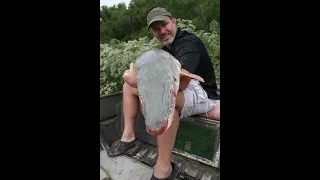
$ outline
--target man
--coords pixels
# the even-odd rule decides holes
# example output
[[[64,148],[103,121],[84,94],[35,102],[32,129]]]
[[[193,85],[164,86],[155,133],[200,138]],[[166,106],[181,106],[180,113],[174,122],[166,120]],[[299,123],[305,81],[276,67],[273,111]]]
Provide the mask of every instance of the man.
[[[162,134],[157,136],[158,150],[158,157],[154,173],[151,179],[172,179],[177,173],[177,166],[170,162],[172,152],[179,123],[179,119],[187,116],[196,115],[213,119],[220,120],[220,101],[216,92],[217,88],[213,65],[204,45],[200,39],[195,35],[176,28],[176,19],[167,11],[163,8],[158,7],[151,10],[147,17],[147,22],[148,28],[152,30],[153,35],[164,45],[163,49],[173,55],[181,64],[182,70],[188,72],[201,76],[205,81],[203,83],[185,76],[181,76],[179,90],[177,95],[174,116],[171,126]],[[119,145],[108,150],[109,156],[115,156],[125,152],[137,143],[134,130],[135,120],[138,113],[138,108],[139,104],[135,74],[131,63],[130,69],[125,72],[123,76],[125,82],[123,86],[123,110],[125,126],[123,134]]]

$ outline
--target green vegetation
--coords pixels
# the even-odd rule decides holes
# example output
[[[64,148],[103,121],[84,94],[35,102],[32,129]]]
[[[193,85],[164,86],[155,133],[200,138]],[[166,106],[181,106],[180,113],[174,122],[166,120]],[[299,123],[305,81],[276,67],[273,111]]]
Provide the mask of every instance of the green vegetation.
[[[177,26],[183,30],[186,30],[195,34],[204,42],[216,70],[217,82],[219,85],[220,80],[220,1],[218,0],[161,0],[131,0],[130,4],[128,8],[123,4],[111,7],[107,7],[103,6],[100,11],[100,17],[101,21],[100,28],[100,95],[104,95],[122,90],[123,81],[122,77],[123,71],[129,68],[130,63],[135,62],[136,58],[143,52],[155,48],[160,48],[163,46],[153,37],[151,32],[147,30],[146,17],[149,11],[155,7],[160,6],[168,9],[177,20]]]

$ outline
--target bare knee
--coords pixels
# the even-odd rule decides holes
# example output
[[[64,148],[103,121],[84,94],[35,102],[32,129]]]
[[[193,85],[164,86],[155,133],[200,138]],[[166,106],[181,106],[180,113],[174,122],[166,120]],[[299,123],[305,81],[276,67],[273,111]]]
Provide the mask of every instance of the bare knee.
[[[184,103],[184,95],[182,91],[178,91],[176,99],[175,108],[179,113],[180,111],[183,107]]]
[[[137,88],[134,88],[129,85],[125,82],[123,85],[123,94],[131,94],[135,96],[138,96],[138,92]]]
[[[215,120],[220,120],[220,100],[217,100],[216,105],[213,111],[213,116]]]
[[[216,103],[215,107],[207,113],[200,114],[197,116],[203,117],[214,120],[220,120],[220,100],[217,100]]]

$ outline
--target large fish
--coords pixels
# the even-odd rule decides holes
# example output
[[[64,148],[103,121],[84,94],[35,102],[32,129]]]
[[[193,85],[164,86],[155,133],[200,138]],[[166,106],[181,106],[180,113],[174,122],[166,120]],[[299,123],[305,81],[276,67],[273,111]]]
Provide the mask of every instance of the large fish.
[[[153,135],[160,135],[168,129],[172,123],[175,106],[176,97],[179,89],[180,75],[187,76],[198,80],[204,83],[204,81],[200,76],[182,71],[180,62],[167,52],[159,49],[155,49],[142,53],[136,62],[134,67],[136,73],[138,93],[139,97],[142,114],[144,115],[147,132]]]

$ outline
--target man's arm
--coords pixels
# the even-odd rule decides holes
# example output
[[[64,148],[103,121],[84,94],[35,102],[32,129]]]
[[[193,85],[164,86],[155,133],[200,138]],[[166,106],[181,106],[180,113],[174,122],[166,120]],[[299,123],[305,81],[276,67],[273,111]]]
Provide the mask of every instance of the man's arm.
[[[194,74],[196,69],[198,66],[200,62],[200,54],[194,43],[191,41],[185,40],[187,41],[182,41],[178,49],[176,49],[175,53],[175,57],[181,64],[182,69],[180,70],[185,72]],[[191,80],[191,77],[180,75],[180,84],[179,88],[180,90],[184,90],[187,87]]]
[[[182,75],[180,73],[180,81],[179,90],[184,90],[186,87],[187,89],[187,87],[191,80],[191,77]],[[182,71],[189,72],[187,70],[183,69],[180,70]]]
[[[181,64],[181,67],[186,70],[190,73],[195,74],[195,71],[200,63],[200,53],[195,43],[189,40],[183,40],[185,41],[180,42],[177,49],[175,49],[174,56]]]

